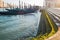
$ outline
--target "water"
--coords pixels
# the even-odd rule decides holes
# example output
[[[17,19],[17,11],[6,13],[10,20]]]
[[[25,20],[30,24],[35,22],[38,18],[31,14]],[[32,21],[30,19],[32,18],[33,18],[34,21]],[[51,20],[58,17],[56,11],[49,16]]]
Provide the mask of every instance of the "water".
[[[4,12],[5,11],[6,12],[7,11],[6,8],[0,8],[0,12]]]
[[[40,15],[42,15],[38,12],[39,13],[34,13],[23,15],[13,15],[7,16],[9,15],[3,16],[1,14],[0,19],[0,40],[11,40],[19,38],[28,37],[32,37],[36,36],[37,32],[40,19]]]

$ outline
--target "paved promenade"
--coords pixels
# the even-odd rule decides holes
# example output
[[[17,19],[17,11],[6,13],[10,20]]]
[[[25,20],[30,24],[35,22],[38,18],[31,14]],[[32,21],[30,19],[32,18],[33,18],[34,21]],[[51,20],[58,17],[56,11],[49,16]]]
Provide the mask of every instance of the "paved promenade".
[[[52,12],[51,14],[55,14],[55,15],[53,15],[57,19],[55,23],[57,24],[57,27],[58,27],[58,31],[52,36],[45,40],[60,40],[60,9],[47,9]],[[59,20],[59,22],[57,20]],[[59,23],[57,24],[57,23]],[[58,25],[59,24],[59,25]]]
[[[47,39],[45,40],[60,40],[60,27],[58,27],[58,31],[56,32],[57,33]]]

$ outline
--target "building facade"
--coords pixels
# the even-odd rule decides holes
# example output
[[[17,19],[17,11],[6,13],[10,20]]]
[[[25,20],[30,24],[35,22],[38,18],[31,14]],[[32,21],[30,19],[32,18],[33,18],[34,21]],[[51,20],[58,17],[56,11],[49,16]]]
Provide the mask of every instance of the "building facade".
[[[56,0],[56,7],[60,8],[60,0]]]
[[[47,8],[59,8],[60,6],[60,0],[45,0],[45,3],[47,4],[45,4]]]
[[[3,3],[2,0],[0,0],[0,8],[3,7]]]
[[[0,0],[0,8],[6,8],[17,7],[16,5],[6,3],[2,0]]]

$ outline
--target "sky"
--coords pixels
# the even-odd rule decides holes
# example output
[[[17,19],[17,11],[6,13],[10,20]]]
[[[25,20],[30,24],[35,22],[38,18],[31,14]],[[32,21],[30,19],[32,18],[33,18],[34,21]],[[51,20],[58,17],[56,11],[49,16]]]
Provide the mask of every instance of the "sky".
[[[43,4],[44,0],[20,0],[22,3],[22,1],[28,4],[34,5],[43,6]],[[18,5],[19,5],[19,0],[4,0],[4,2],[11,4],[15,3],[13,4]]]

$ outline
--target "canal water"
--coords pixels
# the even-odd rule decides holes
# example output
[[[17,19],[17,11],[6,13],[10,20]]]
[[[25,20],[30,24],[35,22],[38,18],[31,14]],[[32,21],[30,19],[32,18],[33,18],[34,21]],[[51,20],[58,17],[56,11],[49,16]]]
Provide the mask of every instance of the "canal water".
[[[3,15],[5,16],[1,15],[0,16],[0,40],[13,40],[19,38],[28,37],[32,37],[36,36],[39,24],[40,18],[41,13],[39,12],[35,13],[33,13],[22,15]]]

